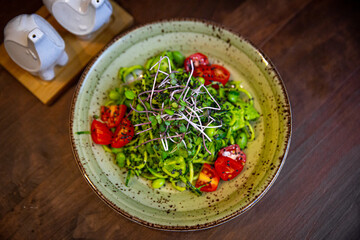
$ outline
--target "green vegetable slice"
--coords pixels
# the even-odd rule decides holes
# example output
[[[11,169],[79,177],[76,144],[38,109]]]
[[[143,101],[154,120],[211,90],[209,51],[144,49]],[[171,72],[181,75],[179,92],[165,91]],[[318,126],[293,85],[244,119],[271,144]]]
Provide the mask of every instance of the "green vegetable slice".
[[[164,161],[164,165],[162,169],[165,173],[174,178],[184,174],[186,170],[186,163],[183,157],[181,156],[175,156],[175,157],[168,159]]]
[[[166,178],[169,176],[161,175],[161,174],[157,172],[153,169],[148,166],[146,166],[149,172],[154,176],[158,178]]]

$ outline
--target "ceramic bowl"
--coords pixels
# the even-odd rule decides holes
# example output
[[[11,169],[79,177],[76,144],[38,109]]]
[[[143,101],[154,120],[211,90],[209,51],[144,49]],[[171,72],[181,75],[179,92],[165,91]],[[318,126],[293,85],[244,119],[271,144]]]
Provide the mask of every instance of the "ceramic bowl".
[[[196,20],[185,19],[158,22],[138,27],[116,38],[104,48],[87,67],[81,77],[73,98],[70,121],[70,133],[74,155],[81,172],[95,193],[108,205],[123,216],[140,224],[157,229],[170,230],[196,230],[209,228],[226,222],[240,215],[257,203],[275,181],[283,165],[289,148],[291,132],[291,110],[285,87],[273,65],[267,57],[241,36],[217,24]],[[100,145],[93,144],[90,135],[75,135],[79,131],[89,130],[93,114],[99,115],[100,106],[106,102],[109,90],[119,85],[117,74],[119,68],[145,63],[146,59],[165,50],[178,50],[187,55],[197,52],[201,52],[207,55],[212,63],[221,63],[231,72],[231,79],[240,81],[245,88],[250,91],[255,98],[255,107],[262,114],[255,127],[256,139],[249,143],[246,150],[247,162],[241,174],[231,181],[220,183],[217,192],[205,193],[199,197],[189,191],[180,192],[173,190],[170,184],[160,189],[152,189],[149,182],[141,178],[134,178],[129,187],[124,186],[126,170],[118,168],[114,163],[112,155],[104,151]]]

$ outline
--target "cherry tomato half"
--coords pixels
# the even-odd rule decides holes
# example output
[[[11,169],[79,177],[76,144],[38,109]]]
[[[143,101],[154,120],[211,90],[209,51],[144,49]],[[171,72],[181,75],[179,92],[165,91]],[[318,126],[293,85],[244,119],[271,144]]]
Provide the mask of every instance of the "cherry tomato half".
[[[243,164],[240,162],[231,158],[222,156],[219,156],[215,162],[215,167],[216,171],[222,180],[226,181],[230,180],[234,178],[241,172],[243,168]]]
[[[246,162],[246,156],[244,152],[241,149],[238,144],[234,144],[220,150],[218,154],[218,156],[222,156],[231,158],[232,159],[240,162],[244,165]]]
[[[91,125],[91,136],[94,143],[98,144],[107,145],[111,143],[112,139],[112,133],[108,127],[107,126],[107,125],[99,121],[95,120],[94,119]]]
[[[211,68],[211,66],[200,66],[196,68],[195,69],[193,75],[193,76],[197,77],[201,77],[205,79],[205,81],[204,85],[208,85],[212,83],[213,80],[214,82],[214,77]]]
[[[239,145],[235,144],[229,146],[224,148],[219,151],[217,160],[215,162],[215,168],[221,179],[226,180],[224,181],[230,180],[237,176],[243,169],[244,166],[246,162],[246,156],[244,152],[240,149]]]
[[[208,85],[215,81],[219,82],[225,86],[225,85],[228,81],[230,77],[230,74],[228,70],[220,65],[213,64],[209,66],[200,66],[196,68],[193,75],[196,77],[203,77],[205,80],[205,85]]]
[[[126,112],[126,105],[112,105],[108,106],[101,106],[101,120],[105,122],[109,128],[117,127],[120,123],[124,116]]]
[[[122,118],[124,119],[121,121],[114,134],[113,140],[111,144],[112,147],[115,148],[120,148],[124,146],[131,141],[134,135],[134,127],[131,122],[131,121],[126,118]]]
[[[195,69],[200,66],[210,65],[209,64],[209,62],[207,56],[201,53],[196,53],[189,56],[189,57],[185,59],[184,63],[184,67],[187,72],[191,71],[191,60],[193,61],[194,67]]]
[[[215,81],[222,83],[225,87],[225,85],[228,81],[230,77],[230,73],[227,69],[220,65],[213,64],[212,63],[211,68],[214,74]]]
[[[212,192],[216,190],[217,189],[220,178],[215,170],[214,166],[212,166],[206,163],[204,163],[195,186],[197,188],[201,187],[200,190],[200,191],[207,192]]]

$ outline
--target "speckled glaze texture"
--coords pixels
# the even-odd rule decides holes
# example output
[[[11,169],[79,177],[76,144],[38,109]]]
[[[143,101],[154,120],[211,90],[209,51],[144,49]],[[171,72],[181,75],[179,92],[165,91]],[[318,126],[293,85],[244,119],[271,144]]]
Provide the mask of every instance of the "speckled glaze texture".
[[[217,24],[191,19],[158,22],[136,28],[114,39],[88,66],[82,75],[72,102],[70,121],[70,134],[74,155],[81,172],[91,187],[104,202],[126,218],[148,227],[165,230],[184,231],[206,229],[226,222],[240,215],[257,203],[275,181],[284,163],[289,148],[291,132],[291,110],[285,87],[279,75],[270,61],[248,41],[237,34]],[[152,189],[149,182],[141,178],[133,178],[129,187],[124,186],[126,170],[118,168],[114,163],[113,156],[103,150],[101,146],[93,144],[89,135],[75,135],[77,131],[89,130],[93,114],[99,115],[100,106],[105,103],[109,90],[119,85],[117,74],[119,67],[145,63],[146,59],[164,50],[178,50],[187,55],[200,51],[209,57],[210,62],[224,65],[231,72],[231,79],[240,81],[242,85],[252,93],[255,99],[255,106],[262,115],[255,125],[256,139],[246,148],[247,162],[242,173],[232,181],[220,183],[217,192],[205,193],[200,198],[188,191],[178,192],[168,185],[159,189]]]

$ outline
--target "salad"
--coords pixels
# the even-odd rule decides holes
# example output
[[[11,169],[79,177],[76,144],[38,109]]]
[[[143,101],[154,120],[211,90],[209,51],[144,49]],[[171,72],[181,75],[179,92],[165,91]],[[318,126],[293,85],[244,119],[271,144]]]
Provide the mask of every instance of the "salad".
[[[131,185],[132,176],[142,177],[151,180],[153,188],[160,188],[168,182],[179,191],[189,190],[200,196],[204,192],[215,192],[221,180],[228,181],[240,174],[246,162],[246,156],[244,152],[248,141],[252,141],[256,137],[252,124],[260,116],[253,103],[254,99],[248,91],[240,86],[239,82],[230,80],[230,72],[222,66],[210,63],[206,55],[199,53],[192,54],[186,58],[178,51],[166,51],[147,60],[144,66],[138,65],[127,67],[120,67],[118,76],[122,84],[109,92],[109,100],[100,109],[100,116],[94,116],[91,126],[90,134],[94,143],[102,145],[104,149],[114,155],[114,163],[120,167],[127,169],[126,186]]]

